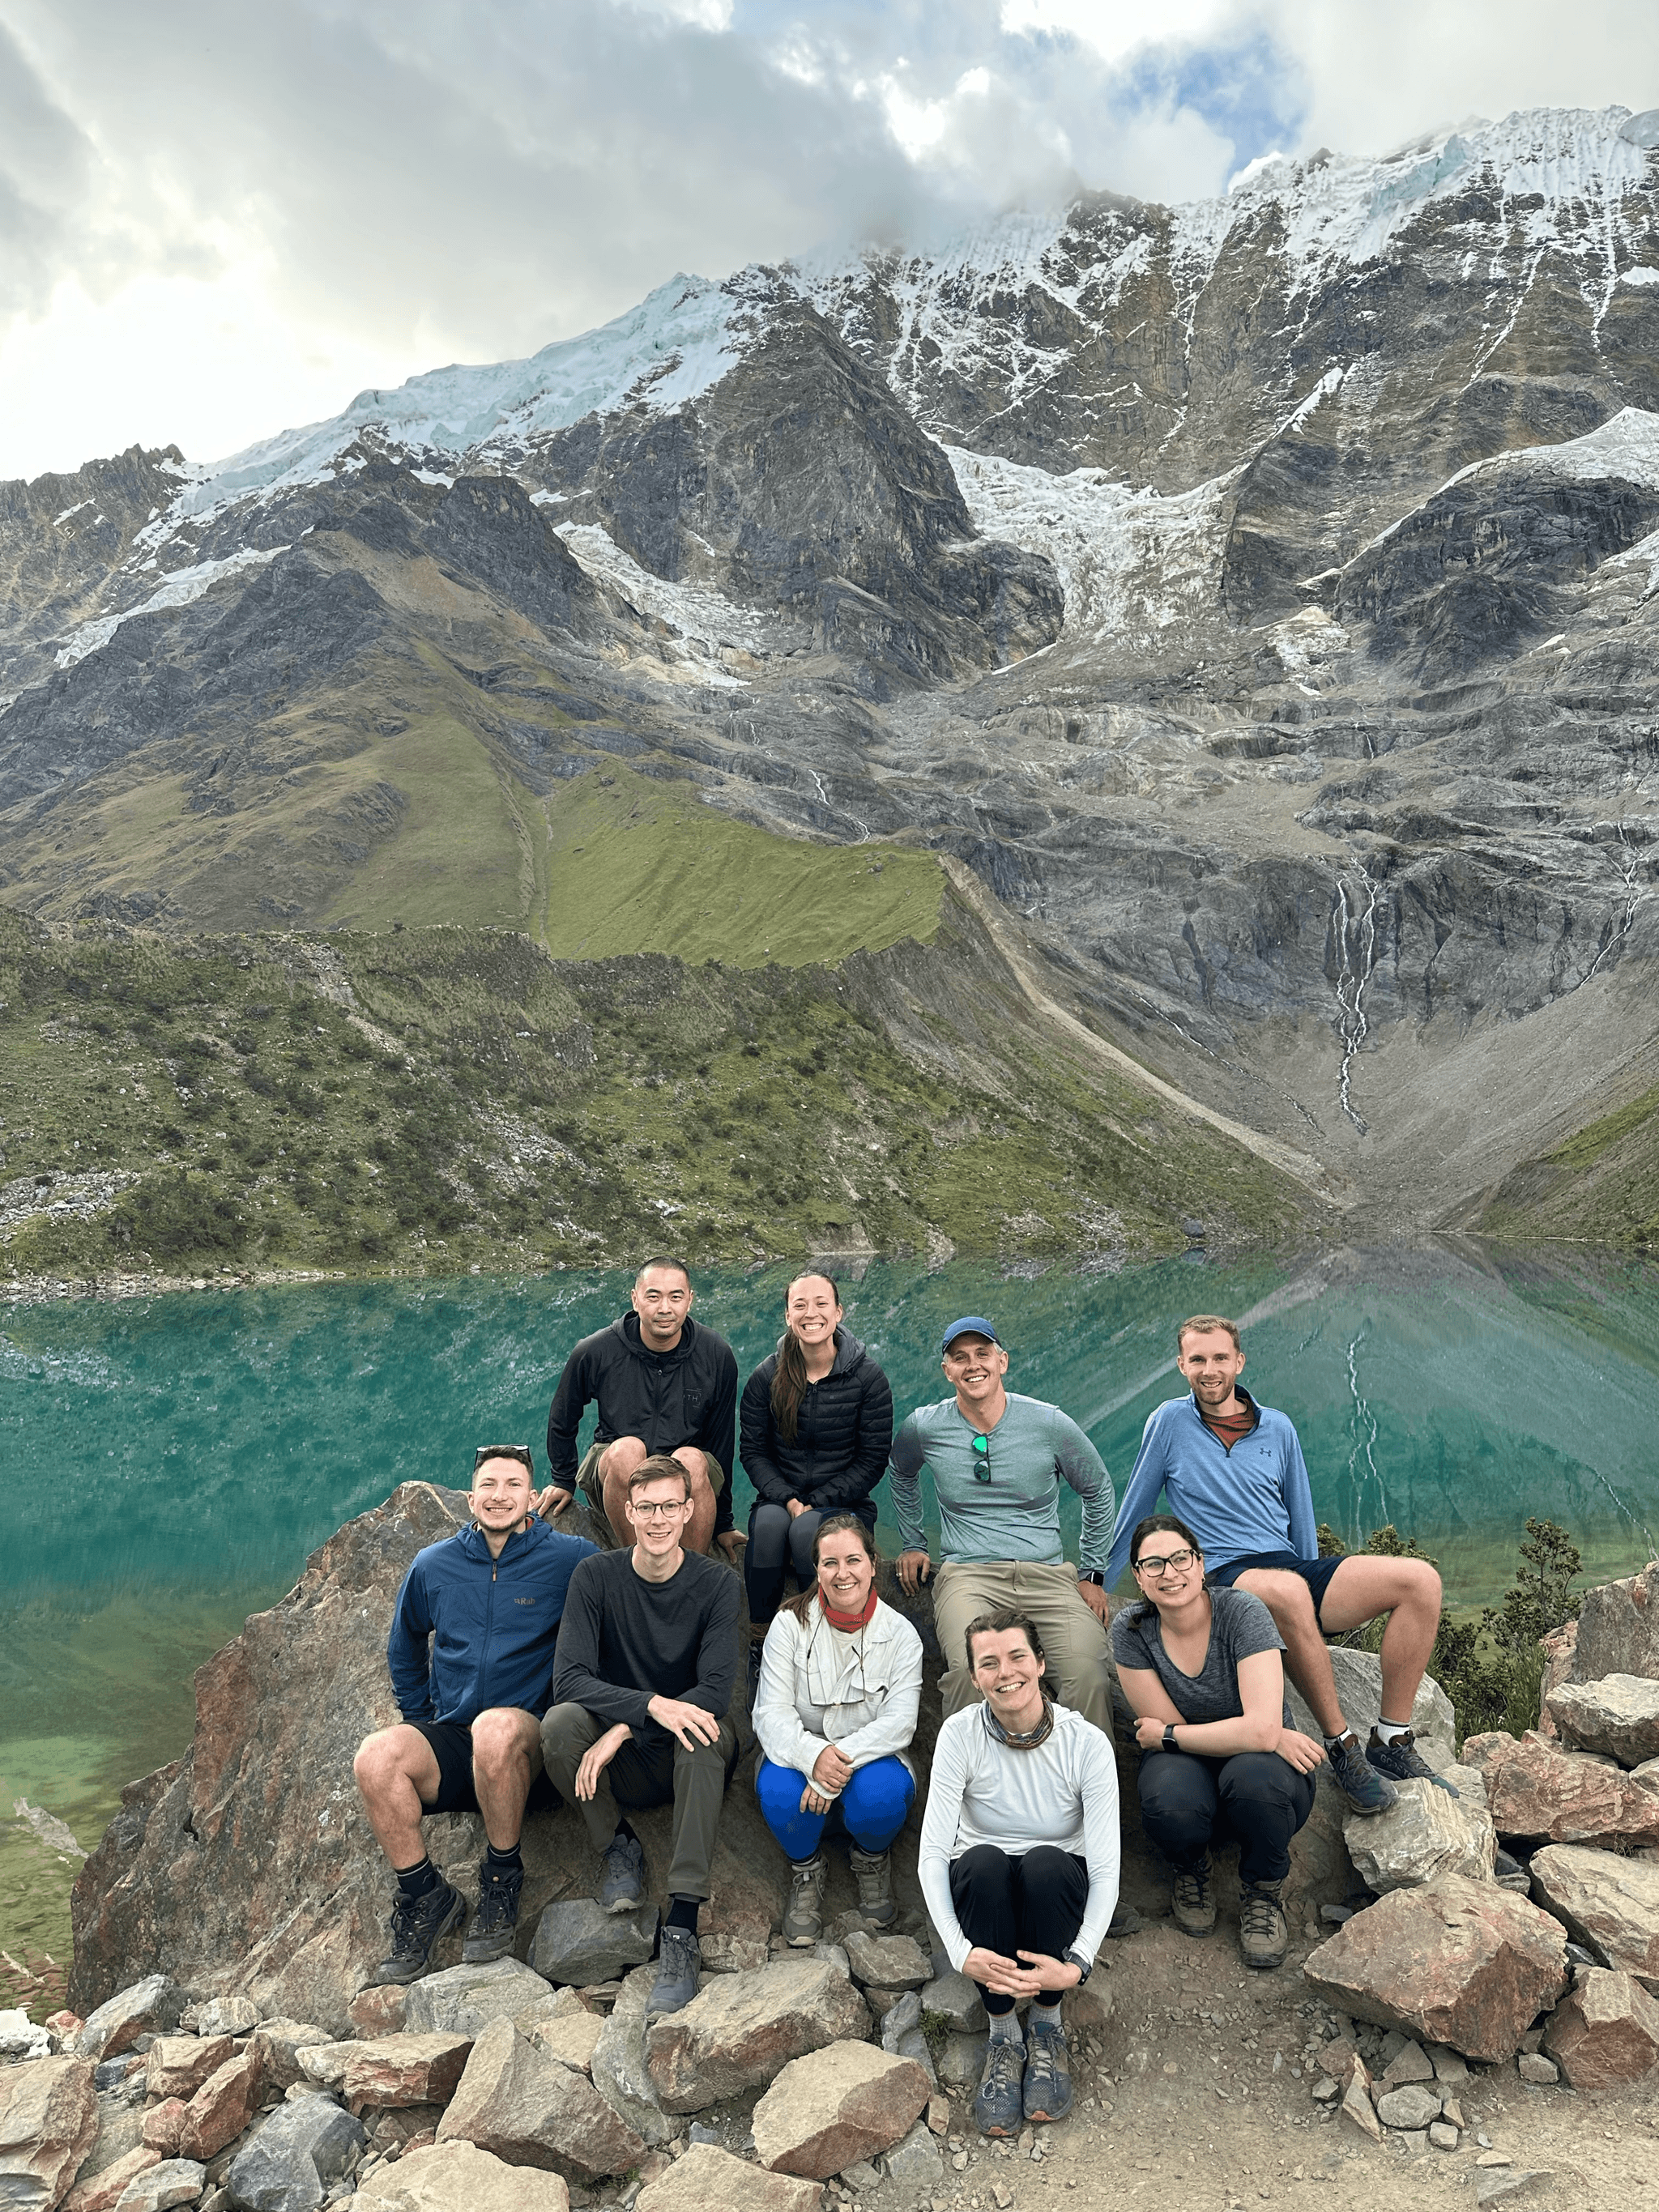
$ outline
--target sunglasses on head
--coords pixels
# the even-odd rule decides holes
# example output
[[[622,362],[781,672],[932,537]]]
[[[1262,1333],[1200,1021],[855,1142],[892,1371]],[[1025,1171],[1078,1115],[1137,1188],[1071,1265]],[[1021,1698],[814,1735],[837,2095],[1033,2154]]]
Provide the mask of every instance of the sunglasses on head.
[[[475,1449],[474,1474],[488,1461],[497,1459],[509,1459],[518,1461],[533,1475],[533,1460],[532,1448],[526,1443],[493,1446],[479,1446]]]

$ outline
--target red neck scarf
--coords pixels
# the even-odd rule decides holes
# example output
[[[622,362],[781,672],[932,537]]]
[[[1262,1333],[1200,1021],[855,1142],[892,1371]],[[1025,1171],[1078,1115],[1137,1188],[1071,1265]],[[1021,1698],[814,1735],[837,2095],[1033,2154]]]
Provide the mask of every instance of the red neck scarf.
[[[876,1589],[872,1580],[867,1600],[861,1611],[849,1613],[837,1611],[830,1605],[820,1584],[818,1593],[819,1601],[827,1621],[832,1627],[847,1633],[855,1632],[868,1624],[877,1607],[878,1598]]]

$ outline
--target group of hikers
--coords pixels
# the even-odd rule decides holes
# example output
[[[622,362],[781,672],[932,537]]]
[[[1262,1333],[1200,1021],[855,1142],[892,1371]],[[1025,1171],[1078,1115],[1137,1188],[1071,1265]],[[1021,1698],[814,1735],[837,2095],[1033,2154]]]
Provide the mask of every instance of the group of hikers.
[[[672,1802],[672,1849],[650,2014],[680,2009],[698,1990],[699,1932],[724,1796],[740,1751],[732,1712],[741,1669],[759,1753],[753,1788],[790,1870],[783,1938],[800,1948],[822,1941],[826,1830],[845,1832],[861,1917],[878,1929],[897,1920],[890,1852],[914,1805],[924,1647],[914,1622],[877,1595],[876,1487],[887,1479],[903,1593],[931,1581],[944,1712],[925,1782],[918,1869],[927,1912],[950,1965],[978,1985],[990,2026],[975,2118],[992,2136],[1066,2115],[1072,2094],[1060,2000],[1091,1973],[1117,1901],[1120,1848],[1112,1675],[1133,1715],[1142,1825],[1172,1869],[1172,1917],[1193,1936],[1216,1926],[1212,1850],[1237,1844],[1243,1963],[1275,1968],[1289,1942],[1279,1893],[1322,1765],[1358,1812],[1384,1811],[1403,1778],[1435,1778],[1413,1746],[1410,1717],[1440,1617],[1440,1579],[1426,1560],[1320,1555],[1308,1475],[1293,1424],[1245,1390],[1239,1328],[1224,1316],[1192,1316],[1177,1330],[1177,1365],[1190,1390],[1151,1414],[1121,1507],[1089,1436],[1059,1407],[1006,1389],[1011,1355],[990,1319],[964,1315],[942,1334],[945,1396],[895,1423],[888,1378],[847,1326],[834,1279],[811,1270],[787,1285],[781,1340],[741,1390],[732,1347],[692,1318],[693,1285],[681,1261],[653,1258],[639,1269],[628,1313],[572,1350],[550,1405],[547,1484],[538,1489],[530,1446],[483,1446],[475,1456],[469,1527],[419,1553],[398,1592],[387,1653],[402,1723],[364,1741],[355,1769],[369,1820],[398,1880],[390,1951],[370,1980],[412,1981],[468,1907],[425,1853],[423,1815],[477,1810],[487,1841],[464,1960],[500,1958],[515,1941],[526,1810],[570,1802],[596,1851],[600,1906],[625,1913],[645,1901],[645,1854],[628,1814]],[[1362,1744],[1342,1715],[1325,1640],[1383,1615],[1381,1717]],[[617,1541],[605,1549],[557,1527],[580,1490]],[[1062,1483],[1082,1504],[1078,1565],[1066,1562],[1058,1515]],[[733,1527],[731,1480],[737,1452],[756,1492],[745,1535]],[[936,1562],[925,1534],[922,1474],[931,1479],[940,1531]],[[1285,1697],[1288,1674],[1320,1730],[1299,1732]],[[1127,1565],[1138,1595],[1112,1613],[1107,1595]],[[591,1404],[597,1431],[579,1464],[575,1440]],[[750,1626],[741,1646],[740,1565]]]

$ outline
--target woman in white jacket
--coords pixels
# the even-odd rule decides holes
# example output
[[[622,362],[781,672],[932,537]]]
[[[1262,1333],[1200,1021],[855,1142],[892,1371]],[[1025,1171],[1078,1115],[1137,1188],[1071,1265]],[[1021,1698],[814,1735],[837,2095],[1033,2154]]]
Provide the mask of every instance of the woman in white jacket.
[[[922,1646],[914,1626],[876,1595],[874,1540],[860,1519],[848,1512],[823,1518],[814,1539],[815,1585],[782,1606],[766,1634],[752,1720],[763,1751],[755,1784],[762,1814],[791,1862],[793,1886],[782,1929],[788,1944],[803,1948],[820,1941],[825,1863],[821,1840],[831,1813],[838,1808],[852,1842],[850,1857],[863,1917],[880,1926],[896,1917],[888,1852],[914,1802],[916,1782],[905,1753],[916,1728],[922,1674]]]

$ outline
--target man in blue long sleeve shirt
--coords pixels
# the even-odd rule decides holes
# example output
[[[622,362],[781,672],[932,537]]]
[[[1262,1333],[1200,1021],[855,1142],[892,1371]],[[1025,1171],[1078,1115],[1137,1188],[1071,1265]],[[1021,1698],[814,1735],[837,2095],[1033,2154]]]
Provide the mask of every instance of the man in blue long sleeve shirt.
[[[543,1778],[538,1724],[549,1702],[556,1642],[571,1573],[596,1547],[583,1538],[553,1532],[532,1513],[533,1474],[528,1446],[483,1449],[472,1476],[471,1525],[416,1554],[399,1590],[388,1642],[388,1664],[403,1723],[368,1735],[356,1755],[355,1774],[371,1825],[398,1880],[391,1953],[373,1973],[374,1984],[411,1981],[423,1970],[438,1940],[465,1914],[465,1900],[432,1865],[421,1837],[423,1814],[481,1810],[487,1838],[477,1913],[462,1950],[465,1963],[489,1961],[511,1948],[524,1873],[519,1844],[524,1814],[538,1785],[546,1803],[559,1802]]]
[[[1322,1731],[1334,1778],[1358,1811],[1380,1813],[1395,1802],[1395,1781],[1435,1776],[1414,1748],[1410,1717],[1441,1619],[1441,1578],[1426,1560],[1376,1556],[1320,1557],[1309,1477],[1294,1427],[1285,1414],[1259,1404],[1238,1383],[1246,1360],[1236,1323],[1218,1316],[1196,1315],[1177,1331],[1177,1366],[1191,1387],[1190,1397],[1167,1401],[1150,1416],[1124,1500],[1107,1570],[1109,1584],[1121,1573],[1138,1522],[1156,1511],[1160,1491],[1196,1536],[1211,1580],[1252,1591],[1267,1604],[1285,1643],[1285,1666]],[[1382,1715],[1364,1748],[1343,1717],[1325,1640],[1386,1614],[1389,1617],[1382,1647]]]

